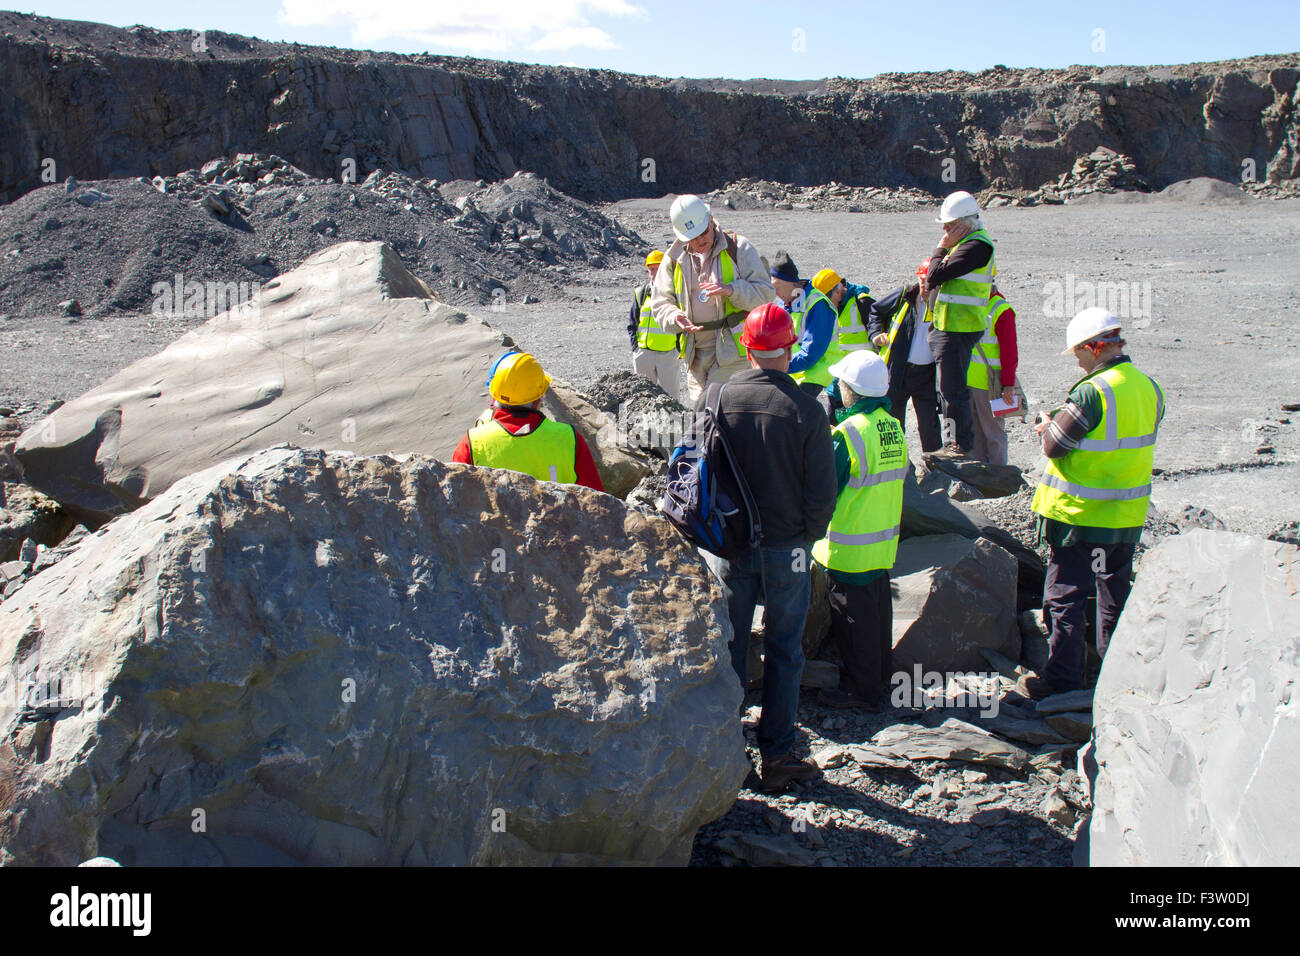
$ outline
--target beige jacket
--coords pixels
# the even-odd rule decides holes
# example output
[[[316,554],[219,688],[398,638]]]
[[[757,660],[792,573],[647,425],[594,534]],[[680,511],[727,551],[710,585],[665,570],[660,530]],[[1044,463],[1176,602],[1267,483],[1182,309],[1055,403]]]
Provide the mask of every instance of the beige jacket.
[[[685,242],[675,241],[665,253],[665,261],[657,271],[651,295],[651,312],[657,324],[663,328],[680,328],[676,323],[677,313],[684,313],[692,325],[722,317],[715,307],[699,303],[696,297],[702,278]],[[736,235],[735,277],[732,283],[731,305],[745,313],[776,298],[770,279],[756,248],[744,237]],[[686,334],[684,360],[688,366],[692,361],[698,337],[712,337],[718,356],[726,356],[726,349],[735,350],[731,329],[721,328],[707,332]],[[728,246],[722,229],[714,223],[715,238],[713,247],[705,260],[702,272],[706,280],[720,281],[720,254]],[[674,264],[683,270],[685,278],[685,302],[679,302],[673,284]],[[697,318],[697,310],[708,313]]]

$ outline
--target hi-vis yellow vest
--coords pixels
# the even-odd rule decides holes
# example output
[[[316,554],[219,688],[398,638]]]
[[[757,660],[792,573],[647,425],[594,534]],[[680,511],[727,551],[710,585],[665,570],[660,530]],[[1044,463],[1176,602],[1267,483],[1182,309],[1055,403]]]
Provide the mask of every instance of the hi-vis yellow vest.
[[[720,255],[721,286],[731,284],[735,278],[735,267],[734,262],[728,250],[724,249]],[[673,260],[673,286],[681,311],[685,312],[684,304],[686,295],[683,272],[676,260]],[[739,322],[731,332],[739,355],[744,358],[747,350],[741,345],[740,340],[743,329],[743,322]],[[731,305],[730,300],[724,298],[724,318],[742,310]],[[682,335],[679,352],[684,358],[687,337]]]
[[[981,331],[987,327],[987,313],[995,270],[994,256],[991,251],[989,261],[983,266],[955,279],[950,279],[940,285],[933,312],[933,323],[935,328],[945,332],[958,332]],[[985,230],[979,229],[962,238],[953,249],[954,253],[962,244],[973,241],[985,241],[992,251],[993,242]]]
[[[904,480],[909,464],[905,434],[897,420],[884,407],[871,412],[854,415],[838,425],[833,431],[844,437],[850,456],[850,479],[838,498],[826,537],[813,544],[812,555],[816,561],[829,570],[853,573],[892,568],[895,561],[900,530]]]
[[[866,326],[862,323],[855,298],[847,295],[837,316],[827,348],[820,359],[810,368],[803,372],[790,374],[797,383],[807,381],[822,385],[829,385],[833,377],[828,370],[849,351],[869,348]],[[810,312],[818,297],[826,301],[833,313],[834,306],[832,301],[818,290],[814,289],[805,297],[804,308],[796,325],[796,334],[802,334],[801,328],[803,316]]]
[[[1035,492],[1032,509],[1035,513],[1070,525],[1122,529],[1142,527],[1148,511],[1155,443],[1159,421],[1164,409],[1164,394],[1157,384],[1127,361],[1083,379],[1098,388],[1103,404],[1103,417],[1075,449],[1058,459],[1048,459],[1045,472]]]
[[[879,350],[879,355],[882,361],[888,363],[890,355],[907,314],[911,309],[911,304],[905,296],[900,296],[899,303],[892,316],[886,342]],[[920,323],[913,323],[917,326],[913,334],[927,334],[927,330],[921,327]]]
[[[564,483],[576,483],[577,477],[575,468],[576,436],[572,426],[544,418],[536,429],[526,435],[512,435],[499,422],[492,420],[475,425],[468,433],[473,461],[476,466],[499,468],[525,473],[538,479]]]
[[[974,348],[968,373],[967,385],[971,388],[989,390],[993,393],[1000,392],[1001,386],[1001,377],[1000,347],[995,328],[996,323],[1003,313],[1009,310],[1011,305],[999,294],[990,300],[988,315],[988,325],[984,335]]]
[[[650,306],[652,297],[652,289],[649,289],[641,302],[637,335],[637,344],[641,349],[658,352],[666,352],[675,349],[677,344],[677,336],[675,331],[667,331],[658,326],[653,317]]]

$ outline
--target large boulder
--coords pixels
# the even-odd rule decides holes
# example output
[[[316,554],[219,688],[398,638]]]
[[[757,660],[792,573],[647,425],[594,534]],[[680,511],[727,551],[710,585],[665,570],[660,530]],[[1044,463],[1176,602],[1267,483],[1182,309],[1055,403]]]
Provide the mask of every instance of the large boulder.
[[[932,487],[928,494],[910,471],[904,478],[904,498],[901,519],[901,535],[903,539],[928,535],[957,534],[969,538],[985,537],[1013,555],[1018,565],[1018,586],[1021,592],[1039,595],[1035,602],[1041,599],[1045,578],[1045,567],[1041,556],[976,508],[953,501],[946,493],[946,482],[943,488]]]
[[[101,854],[126,864],[439,864],[686,863],[696,829],[729,809],[749,768],[737,714],[742,692],[729,664],[726,604],[702,561],[666,523],[591,490],[419,457],[395,459],[279,448],[258,452],[180,480],[165,494],[86,539],[76,552],[24,585],[0,614],[0,863],[72,865]]]
[[[58,501],[80,519],[95,526],[157,496],[178,479],[234,456],[285,443],[366,454],[428,454],[445,460],[490,401],[485,385],[489,367],[508,340],[480,321],[437,301],[385,243],[348,242],[325,248],[292,271],[267,283],[245,306],[217,315],[155,355],[137,361],[98,387],[63,406],[24,433],[15,448],[27,482]],[[561,386],[549,399],[547,409],[568,421],[581,420],[609,492],[622,496],[651,470],[644,460],[594,437],[603,421],[592,407]]]
[[[1127,866],[1300,865],[1300,822],[1293,809],[1300,750],[1300,548],[1238,534],[1197,530],[1166,539],[1144,555],[1141,571],[1107,651],[1093,700],[1094,733],[1091,758],[1083,760],[1092,786],[1093,814],[1088,835],[1090,864]]]
[[[1016,561],[1007,551],[983,537],[972,539],[952,534],[909,538],[901,541],[892,573],[894,665],[899,671],[911,671],[918,665],[922,672],[985,671],[988,665],[980,649],[990,649],[1015,662],[1020,656],[1020,637],[1016,614]]]

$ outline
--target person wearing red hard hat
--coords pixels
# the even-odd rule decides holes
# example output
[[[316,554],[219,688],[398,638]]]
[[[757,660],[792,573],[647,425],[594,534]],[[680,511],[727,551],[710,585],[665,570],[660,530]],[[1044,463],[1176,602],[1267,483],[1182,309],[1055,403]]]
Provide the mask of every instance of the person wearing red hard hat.
[[[826,415],[816,398],[801,390],[787,372],[796,338],[790,314],[773,302],[748,312],[740,337],[749,367],[733,375],[726,384],[708,387],[696,408],[716,407],[719,426],[726,435],[736,467],[747,480],[760,516],[762,543],[730,562],[710,556],[708,561],[725,586],[733,635],[730,647],[733,667],[743,687],[747,685],[749,636],[756,604],[761,600],[765,607],[764,630],[765,665],[757,743],[761,754],[760,779],[763,790],[776,793],[795,781],[815,778],[819,771],[813,763],[794,756],[796,715],[803,664],[802,637],[811,596],[811,544],[824,536],[835,508],[837,489],[834,458]]]

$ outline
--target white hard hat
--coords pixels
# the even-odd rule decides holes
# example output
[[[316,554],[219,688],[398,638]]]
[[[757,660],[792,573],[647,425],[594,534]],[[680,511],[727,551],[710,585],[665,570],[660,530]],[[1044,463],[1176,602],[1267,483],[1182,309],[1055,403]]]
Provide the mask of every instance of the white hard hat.
[[[684,195],[676,198],[671,206],[670,216],[673,230],[678,239],[685,242],[700,236],[708,227],[711,213],[708,205],[700,197],[693,195]]]
[[[842,359],[830,367],[828,371],[831,375],[848,383],[856,394],[866,397],[882,397],[888,393],[889,385],[889,374],[887,365],[876,353],[868,350],[851,351]]]
[[[1070,354],[1077,346],[1107,334],[1119,331],[1121,327],[1117,318],[1103,307],[1095,306],[1081,311],[1070,320],[1066,329],[1067,347],[1061,354]]]
[[[941,206],[940,214],[935,222],[946,223],[969,216],[978,216],[981,211],[977,201],[969,192],[957,191],[947,196]]]

